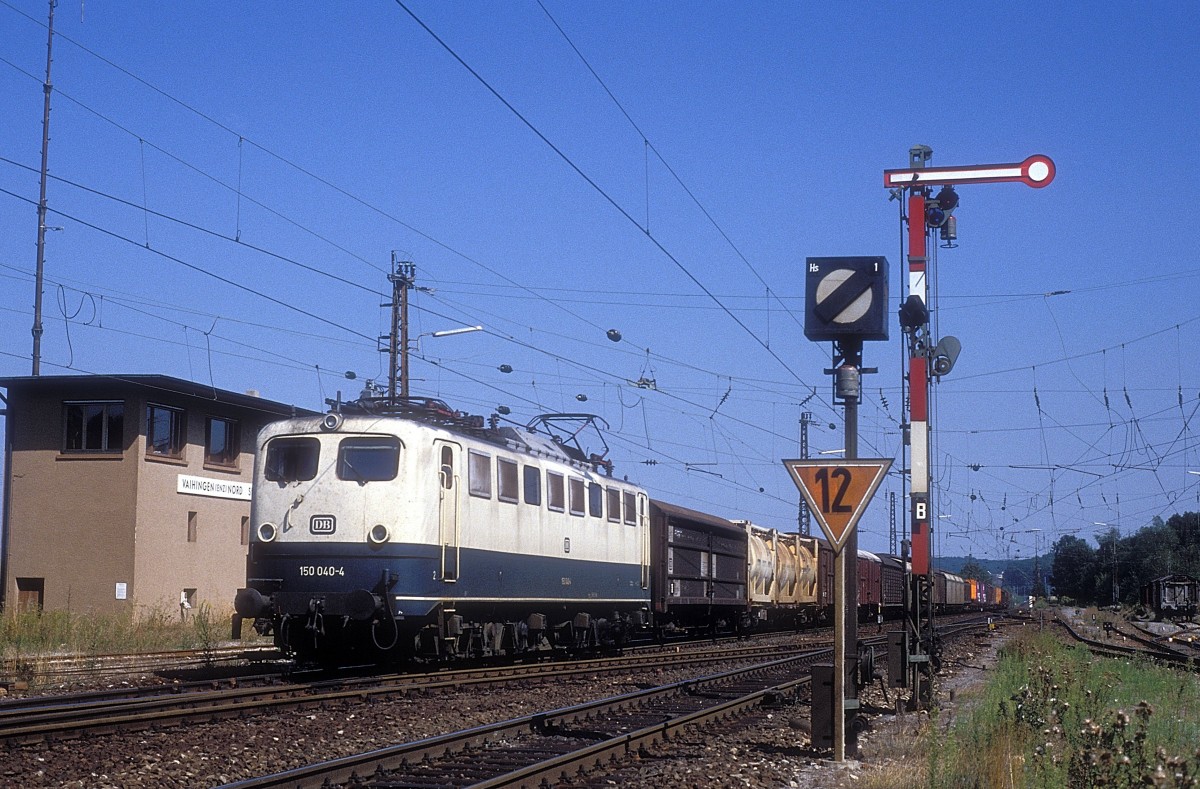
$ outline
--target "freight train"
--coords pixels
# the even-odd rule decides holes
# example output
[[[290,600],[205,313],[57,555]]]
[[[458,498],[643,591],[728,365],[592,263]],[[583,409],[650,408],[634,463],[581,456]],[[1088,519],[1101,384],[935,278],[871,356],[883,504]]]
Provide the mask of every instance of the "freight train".
[[[833,603],[833,556],[826,541],[710,515],[651,498],[645,490],[613,475],[599,418],[585,414],[544,414],[523,428],[464,414],[432,398],[362,398],[320,416],[297,417],[267,425],[257,438],[246,585],[234,598],[238,621],[249,620],[290,656],[319,662],[428,660],[618,645],[640,638],[801,626],[830,619]],[[858,552],[859,618],[900,615],[906,570],[899,558]],[[939,611],[975,605],[988,594],[942,572],[934,590]]]

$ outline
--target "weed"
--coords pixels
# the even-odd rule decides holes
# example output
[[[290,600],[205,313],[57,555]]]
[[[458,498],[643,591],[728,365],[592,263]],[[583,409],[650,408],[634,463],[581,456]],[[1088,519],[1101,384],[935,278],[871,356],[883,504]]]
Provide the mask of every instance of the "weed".
[[[985,691],[985,700],[951,730],[949,739],[931,754],[931,786],[1092,787],[1200,787],[1200,752],[1193,752],[1200,733],[1192,712],[1200,696],[1200,682],[1151,665],[1127,661],[1095,659],[1082,650],[1066,648],[1048,636],[1026,633],[1004,648],[994,679]]]

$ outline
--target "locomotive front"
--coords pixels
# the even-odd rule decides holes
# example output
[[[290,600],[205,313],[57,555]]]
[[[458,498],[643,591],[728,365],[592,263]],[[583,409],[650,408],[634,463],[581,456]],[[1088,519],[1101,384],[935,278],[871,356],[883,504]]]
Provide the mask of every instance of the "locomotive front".
[[[426,614],[414,601],[433,598],[431,589],[440,569],[431,522],[437,507],[428,500],[437,492],[413,483],[413,455],[427,443],[404,439],[417,425],[406,420],[373,416],[330,415],[301,418],[270,424],[258,434],[246,587],[238,591],[234,606],[241,617],[253,620],[259,633],[273,632],[277,646],[292,655],[345,659],[359,652],[372,657],[402,649],[404,618]]]

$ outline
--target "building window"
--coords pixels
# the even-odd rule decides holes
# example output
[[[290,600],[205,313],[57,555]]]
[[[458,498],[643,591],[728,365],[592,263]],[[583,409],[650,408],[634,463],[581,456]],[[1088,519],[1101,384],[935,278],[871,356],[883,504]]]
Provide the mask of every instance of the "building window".
[[[578,516],[583,516],[585,511],[585,493],[584,480],[577,478],[571,478],[569,481],[569,496],[570,514]]]
[[[23,611],[38,612],[43,610],[44,604],[45,582],[44,578],[28,578],[16,577],[17,592],[16,609],[19,613]]]
[[[497,471],[498,497],[500,501],[514,503],[518,502],[518,464],[514,461],[502,458],[497,458]]]
[[[471,450],[468,454],[469,458],[468,465],[468,477],[469,491],[471,495],[487,498],[491,498],[491,456]]]
[[[540,470],[535,466],[527,466],[523,466],[524,484],[524,500],[526,504],[537,506],[541,505],[541,485]]]
[[[235,466],[238,458],[238,423],[234,420],[215,417],[208,417],[207,422],[205,452],[205,464],[228,466]]]
[[[147,454],[175,458],[182,458],[186,441],[185,416],[183,410],[150,403],[147,407],[147,423],[146,427],[147,445]]]
[[[196,604],[196,594],[197,590],[194,588],[185,588],[181,591],[180,600],[180,608],[181,618],[186,618],[187,612],[194,608]]]
[[[562,474],[548,471],[546,480],[547,500],[548,508],[553,511],[563,512],[565,508],[565,493],[564,478]]]
[[[197,540],[198,524],[198,513],[195,511],[189,511],[187,521],[187,541],[194,544]]]
[[[377,437],[348,438],[341,441],[339,445],[337,475],[339,479],[363,483],[371,481],[387,481],[397,478],[400,450],[400,442],[395,436]]]
[[[90,401],[88,402],[65,402],[64,407],[64,452],[118,452],[122,449],[123,429],[123,401]]]

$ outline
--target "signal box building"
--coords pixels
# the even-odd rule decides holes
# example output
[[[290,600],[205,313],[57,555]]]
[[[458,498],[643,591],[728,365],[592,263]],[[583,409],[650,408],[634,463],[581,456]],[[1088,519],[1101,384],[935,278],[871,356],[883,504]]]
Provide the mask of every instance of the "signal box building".
[[[115,375],[111,376],[43,376],[0,379],[6,395],[3,531],[0,535],[0,606],[9,611],[27,609],[109,613],[187,610],[206,602],[222,615],[243,583],[249,530],[251,483],[256,435],[264,424],[299,413],[293,406],[161,375]]]

